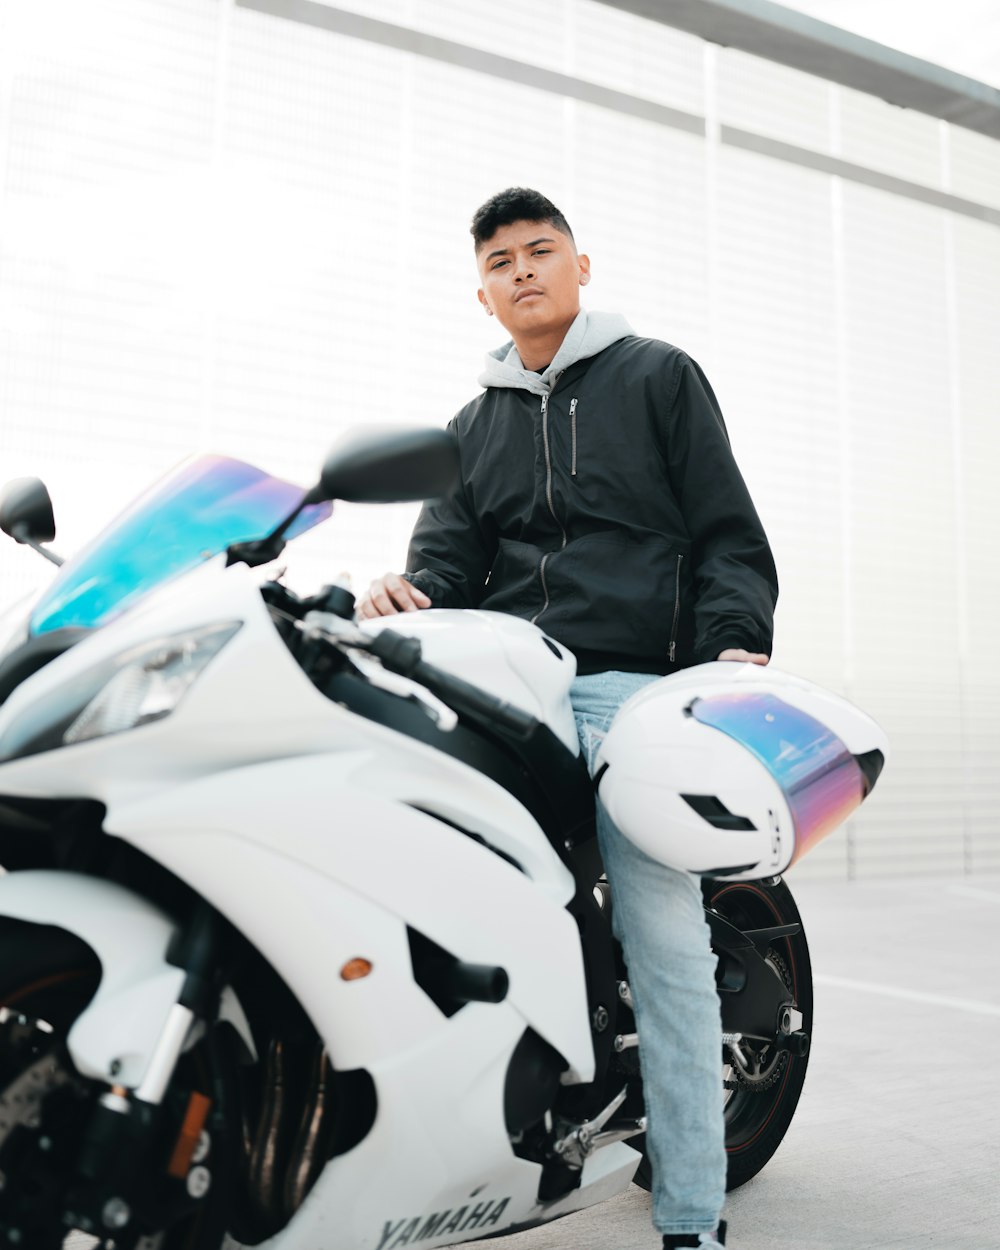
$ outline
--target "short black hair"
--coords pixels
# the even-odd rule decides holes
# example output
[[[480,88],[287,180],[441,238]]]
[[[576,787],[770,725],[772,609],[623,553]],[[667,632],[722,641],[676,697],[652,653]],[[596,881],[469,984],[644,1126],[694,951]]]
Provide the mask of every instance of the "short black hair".
[[[536,190],[522,187],[510,187],[494,195],[477,209],[473,217],[470,230],[477,250],[501,228],[518,221],[545,221],[575,242],[571,228],[560,210],[547,198]]]

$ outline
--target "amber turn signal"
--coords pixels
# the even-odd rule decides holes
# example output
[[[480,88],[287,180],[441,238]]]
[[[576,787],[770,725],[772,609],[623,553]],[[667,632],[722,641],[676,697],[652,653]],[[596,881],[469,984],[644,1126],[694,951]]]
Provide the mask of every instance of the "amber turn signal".
[[[356,957],[347,961],[340,970],[341,980],[352,981],[366,977],[371,973],[373,965],[369,960],[360,957]]]

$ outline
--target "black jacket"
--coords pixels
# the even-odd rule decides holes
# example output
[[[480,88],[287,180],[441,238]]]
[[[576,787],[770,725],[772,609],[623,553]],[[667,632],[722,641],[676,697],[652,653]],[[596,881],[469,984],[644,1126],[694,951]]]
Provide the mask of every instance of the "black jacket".
[[[617,669],[663,673],[713,659],[728,646],[770,654],[777,578],[767,539],[733,456],[717,401],[700,367],[675,346],[631,335],[568,368],[545,399],[524,389],[490,388],[459,411],[450,424],[460,443],[462,482],[448,497],[424,505],[412,536],[405,575],[439,607],[481,607],[527,618],[575,652],[581,673]]]

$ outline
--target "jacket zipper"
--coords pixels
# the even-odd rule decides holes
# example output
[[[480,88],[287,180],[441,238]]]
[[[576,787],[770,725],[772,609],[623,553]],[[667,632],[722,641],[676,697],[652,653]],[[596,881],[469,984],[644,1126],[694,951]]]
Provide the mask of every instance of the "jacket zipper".
[[[544,394],[541,399],[542,432],[546,471],[546,497],[549,510],[561,533],[561,550],[567,546],[566,532],[555,511],[552,486],[552,466],[548,427],[548,395]],[[546,553],[540,564],[540,575],[544,597],[543,607],[530,620],[534,624],[549,606],[549,597],[545,574],[546,565],[551,553]]]
[[[549,558],[550,553],[546,553],[543,557],[540,566],[540,575],[544,597],[544,602],[542,608],[530,620],[533,625],[549,606],[549,598],[547,585],[545,575],[546,564]]]
[[[570,406],[571,430],[571,477],[575,478],[577,473],[577,438],[576,413],[578,402],[578,398],[572,398]]]
[[[543,442],[546,470],[546,494],[549,510],[559,529],[562,537],[561,547],[565,548],[567,541],[567,535],[555,511],[553,498],[552,467],[550,444],[548,430],[548,395],[542,395],[541,410],[543,429]]]
[[[675,578],[675,600],[668,653],[668,659],[673,664],[676,660],[676,637],[679,620],[680,608],[680,592],[681,570],[683,555],[678,554],[677,559]]]

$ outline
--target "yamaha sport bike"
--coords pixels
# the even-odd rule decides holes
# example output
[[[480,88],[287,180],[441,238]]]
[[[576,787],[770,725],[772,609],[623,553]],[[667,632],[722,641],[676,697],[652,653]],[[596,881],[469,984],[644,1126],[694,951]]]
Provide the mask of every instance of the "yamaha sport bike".
[[[567,693],[576,667],[569,651],[525,621],[487,612],[434,610],[355,624],[350,592],[332,585],[300,598],[272,572],[284,544],[330,516],[333,499],[382,502],[440,496],[457,473],[457,448],[445,432],[408,429],[357,434],[330,453],[317,486],[306,492],[238,461],[204,456],[164,479],[68,562],[53,554],[53,506],[37,478],[11,482],[0,499],[0,528],[62,566],[44,592],[0,620],[0,979],[0,1243],[29,1249],[214,1250],[224,1245],[296,1250],[379,1250],[440,1246],[524,1229],[605,1200],[635,1180],[649,1187],[640,1057],[627,970],[609,924],[613,901],[594,838],[594,785],[582,760]],[[813,1008],[808,943],[782,872],[857,807],[877,780],[887,747],[879,727],[844,700],[773,668],[708,663],[650,684],[623,707],[601,747],[595,788],[619,827],[654,858],[702,876],[724,1027],[719,1054],[731,1188],[754,1176],[775,1151],[792,1118],[806,1072]]]

